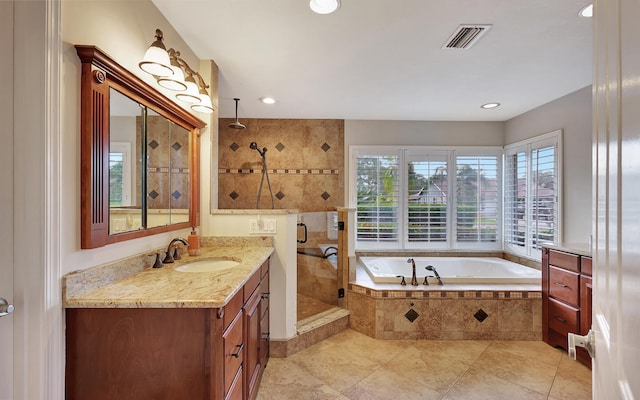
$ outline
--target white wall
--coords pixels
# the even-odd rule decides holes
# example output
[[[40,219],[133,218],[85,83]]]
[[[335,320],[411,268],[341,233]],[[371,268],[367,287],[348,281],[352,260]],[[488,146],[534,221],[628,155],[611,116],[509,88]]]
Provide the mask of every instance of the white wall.
[[[589,86],[523,114],[506,122],[505,127],[505,145],[509,144],[559,129],[563,129],[563,236],[562,241],[566,243],[587,243],[591,230],[592,210],[591,206],[592,158],[592,92]]]
[[[165,46],[176,48],[190,65],[197,68],[199,60],[157,9],[149,0],[137,1],[63,1],[61,14],[63,47],[61,84],[62,88],[62,141],[61,146],[62,174],[61,191],[62,195],[61,224],[62,238],[61,247],[62,274],[86,268],[165,246],[171,238],[180,235],[188,235],[188,230],[171,232],[109,245],[102,248],[87,250],[80,250],[80,135],[79,131],[80,115],[80,87],[81,65],[73,44],[95,45],[104,51],[120,64],[171,98],[171,93],[158,86],[152,76],[141,71],[137,65],[153,40],[156,28],[163,30]],[[201,113],[199,117],[210,125],[210,117]]]
[[[247,213],[251,211],[244,210],[237,214],[227,214],[227,209],[216,215],[209,215],[205,217],[215,220],[215,224],[211,224],[205,235],[218,236],[249,236],[249,220],[259,218],[276,219],[277,233],[273,237],[275,251],[271,258],[270,267],[270,334],[272,339],[289,339],[296,335],[297,313],[297,269],[296,244],[297,220],[298,214],[289,214],[282,210],[277,214],[268,212],[262,213],[257,210],[252,214]]]

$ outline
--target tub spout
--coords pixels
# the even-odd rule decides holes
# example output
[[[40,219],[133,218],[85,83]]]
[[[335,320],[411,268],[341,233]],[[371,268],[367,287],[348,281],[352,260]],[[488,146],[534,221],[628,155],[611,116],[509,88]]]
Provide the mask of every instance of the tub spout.
[[[418,286],[418,281],[416,275],[416,267],[415,262],[413,258],[409,258],[407,261],[407,263],[411,263],[412,265],[412,272],[411,285],[416,286]]]
[[[430,265],[429,265],[425,267],[428,271],[432,271],[434,273],[435,277],[438,281],[439,286],[440,285],[443,285],[443,283],[440,276],[439,275],[434,266]],[[425,278],[424,283],[428,285],[427,278],[427,276],[425,276]]]

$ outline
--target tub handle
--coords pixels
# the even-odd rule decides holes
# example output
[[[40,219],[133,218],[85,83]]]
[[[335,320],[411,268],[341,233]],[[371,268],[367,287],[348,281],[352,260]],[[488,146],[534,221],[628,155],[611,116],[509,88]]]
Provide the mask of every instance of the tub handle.
[[[559,282],[555,282],[555,286],[556,285],[560,286],[564,288],[568,288],[570,287],[564,284]]]
[[[406,281],[404,276],[400,275],[399,275],[395,277],[401,278],[401,283],[399,284],[403,285],[406,285]]]

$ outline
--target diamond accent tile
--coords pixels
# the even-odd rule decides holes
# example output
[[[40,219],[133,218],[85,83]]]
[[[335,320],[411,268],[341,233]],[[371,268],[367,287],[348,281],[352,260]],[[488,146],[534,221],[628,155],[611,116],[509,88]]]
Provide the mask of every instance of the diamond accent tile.
[[[275,147],[280,153],[285,147],[282,143],[278,143]]]
[[[404,316],[412,323],[420,316],[414,309],[410,309]]]
[[[233,191],[233,192],[228,195],[234,200],[236,199],[240,196],[237,192]]]
[[[151,199],[156,199],[159,195],[159,193],[157,191],[153,190],[149,193],[149,197],[153,198]]]
[[[176,191],[173,192],[172,195],[176,200],[178,199],[182,196],[180,192],[176,190]]]
[[[322,193],[321,196],[325,201],[328,200],[331,196],[330,194],[325,191],[325,192]]]
[[[231,150],[235,152],[240,146],[236,143],[235,142],[233,143],[229,146]]]
[[[484,310],[480,309],[474,314],[474,317],[481,323],[489,316]]]
[[[329,145],[325,142],[321,147],[324,152],[326,152],[332,147]]]
[[[274,196],[276,197],[280,200],[285,197],[285,194],[280,191]]]
[[[179,151],[180,150],[182,146],[177,142],[175,142],[172,146],[172,147],[175,151]]]
[[[149,146],[153,149],[155,150],[159,145],[159,143],[155,140],[151,140],[153,141],[149,142]]]

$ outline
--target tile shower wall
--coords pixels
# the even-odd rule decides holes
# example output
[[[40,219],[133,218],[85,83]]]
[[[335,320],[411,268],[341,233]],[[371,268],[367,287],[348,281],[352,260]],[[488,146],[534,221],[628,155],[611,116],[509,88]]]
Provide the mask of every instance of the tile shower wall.
[[[147,199],[149,209],[189,209],[189,132],[182,128],[168,122],[165,117],[153,116],[148,116],[148,135],[147,142],[148,164]],[[138,128],[142,122],[138,116]],[[137,129],[140,135],[141,129]],[[136,171],[137,175],[141,171]]]
[[[218,204],[220,209],[255,209],[262,170],[261,159],[257,151],[249,149],[250,142],[256,142],[260,148],[267,147],[266,159],[275,202],[275,209],[297,209],[302,212],[332,210],[343,205],[344,197],[344,120],[241,119],[246,130],[236,130],[228,128],[228,124],[234,120],[220,118],[219,123],[219,172]],[[258,208],[271,208],[271,202],[266,180],[265,180]]]

